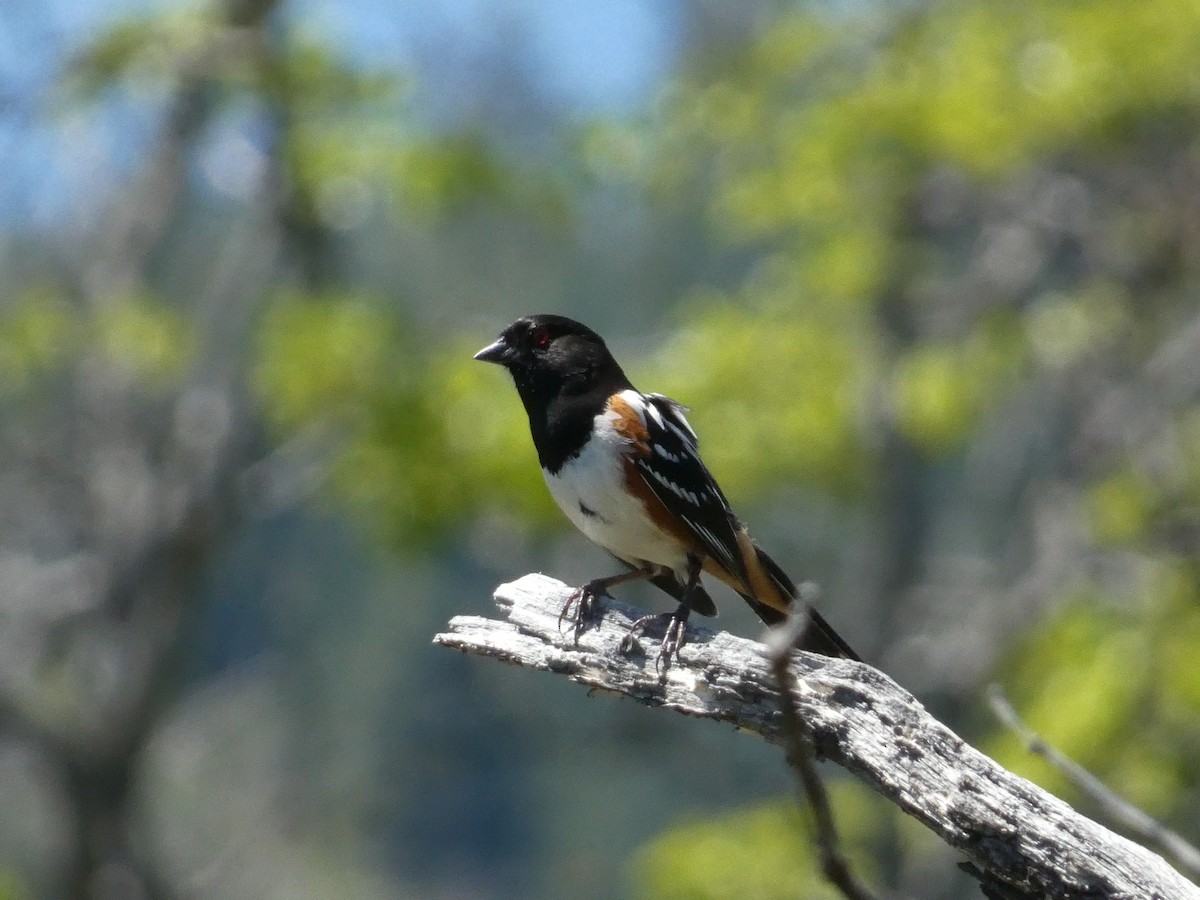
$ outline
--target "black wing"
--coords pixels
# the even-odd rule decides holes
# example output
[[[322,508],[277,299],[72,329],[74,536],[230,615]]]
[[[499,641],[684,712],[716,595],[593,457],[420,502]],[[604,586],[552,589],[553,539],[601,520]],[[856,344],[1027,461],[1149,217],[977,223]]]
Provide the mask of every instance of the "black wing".
[[[740,525],[723,493],[699,456],[697,437],[684,416],[685,408],[661,394],[642,395],[645,407],[642,412],[649,439],[648,452],[634,461],[637,469],[652,492],[698,541],[708,555],[733,575],[745,582],[747,575],[739,548],[737,533]]]

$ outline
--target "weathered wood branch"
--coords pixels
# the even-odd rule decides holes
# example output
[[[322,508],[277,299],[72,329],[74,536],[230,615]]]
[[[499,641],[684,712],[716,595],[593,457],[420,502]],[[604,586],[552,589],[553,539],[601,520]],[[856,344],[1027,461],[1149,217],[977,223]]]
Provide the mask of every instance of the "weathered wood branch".
[[[1200,890],[1152,852],[1082,816],[1064,802],[1005,769],[969,745],[927,713],[918,701],[886,675],[864,664],[801,653],[793,661],[797,707],[820,755],[842,766],[963,853],[987,895],[994,898],[1160,898],[1164,900],[1200,900]],[[601,618],[574,642],[571,628],[559,628],[559,614],[571,587],[541,575],[530,575],[496,590],[495,599],[508,621],[458,616],[434,642],[456,649],[562,675],[589,688],[625,694],[645,704],[731,724],[777,743],[782,740],[778,689],[761,643],[690,626],[678,659],[663,671],[656,669],[657,642],[652,634],[626,655],[620,652],[620,643],[641,611],[615,600],[604,600]]]
[[[1164,850],[1185,875],[1193,879],[1200,875],[1200,849],[1111,790],[1089,771],[1048,743],[1022,721],[997,684],[991,684],[987,691],[987,698],[992,710],[1004,725],[1021,739],[1029,751],[1045,760],[1103,812],[1106,819],[1117,824],[1140,841]]]

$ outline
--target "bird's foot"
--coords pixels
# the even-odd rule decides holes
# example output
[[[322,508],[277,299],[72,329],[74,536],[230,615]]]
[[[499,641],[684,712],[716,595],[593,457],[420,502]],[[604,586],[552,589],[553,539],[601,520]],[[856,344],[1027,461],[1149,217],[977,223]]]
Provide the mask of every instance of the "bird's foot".
[[[646,615],[636,620],[630,627],[620,646],[621,652],[628,654],[634,647],[637,633],[644,630],[653,623],[661,622],[665,625],[664,633],[655,662],[655,670],[665,670],[673,660],[678,660],[680,649],[685,642],[685,634],[690,608],[682,604],[676,611],[668,613]]]
[[[573,622],[573,639],[577,644],[580,636],[597,613],[597,602],[600,596],[607,595],[607,579],[596,579],[571,592],[563,606],[558,621],[558,627],[561,634],[564,620],[571,618],[570,614],[572,607],[577,607]]]

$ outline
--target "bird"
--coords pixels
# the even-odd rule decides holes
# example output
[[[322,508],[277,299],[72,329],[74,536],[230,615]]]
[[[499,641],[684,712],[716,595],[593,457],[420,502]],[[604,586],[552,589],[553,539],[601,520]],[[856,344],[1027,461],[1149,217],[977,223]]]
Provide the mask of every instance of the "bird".
[[[700,576],[705,572],[738,593],[766,625],[781,624],[798,605],[807,606],[808,624],[799,648],[828,656],[861,659],[817,611],[800,598],[794,584],[782,568],[755,543],[700,456],[698,437],[684,415],[689,409],[659,393],[643,393],[635,388],[598,333],[581,323],[561,315],[541,314],[519,317],[473,357],[508,369],[528,417],[532,439],[550,495],[571,523],[625,566],[624,571],[589,581],[570,595],[560,615],[560,625],[574,605],[576,642],[599,597],[618,585],[645,579],[679,602],[675,612],[638,619],[627,640],[654,619],[667,619],[658,662],[677,658],[690,612],[713,617],[717,609]]]

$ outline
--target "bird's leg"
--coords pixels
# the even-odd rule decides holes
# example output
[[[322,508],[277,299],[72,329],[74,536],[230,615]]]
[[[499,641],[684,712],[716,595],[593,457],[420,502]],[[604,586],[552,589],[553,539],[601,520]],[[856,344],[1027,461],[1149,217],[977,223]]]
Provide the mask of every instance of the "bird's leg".
[[[675,612],[668,614],[667,627],[656,659],[655,670],[669,666],[672,658],[678,659],[679,651],[684,642],[684,637],[687,621],[692,608],[682,601]]]
[[[636,633],[655,621],[664,620],[666,625],[665,633],[656,660],[656,669],[669,665],[672,657],[678,658],[678,654],[683,642],[687,621],[692,610],[689,600],[691,594],[699,583],[702,566],[701,558],[689,554],[688,561],[688,579],[679,605],[674,612],[663,614],[653,614],[641,617],[632,624],[621,645],[621,651],[627,652],[631,649]]]
[[[558,625],[561,633],[563,620],[568,617],[571,607],[579,603],[574,625],[574,639],[577,643],[584,628],[585,621],[592,616],[594,604],[597,598],[608,593],[609,588],[624,583],[653,577],[659,570],[649,567],[642,567],[615,575],[590,581],[571,593],[564,604],[559,616]]]

